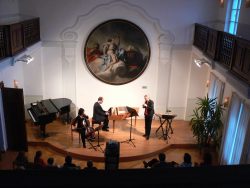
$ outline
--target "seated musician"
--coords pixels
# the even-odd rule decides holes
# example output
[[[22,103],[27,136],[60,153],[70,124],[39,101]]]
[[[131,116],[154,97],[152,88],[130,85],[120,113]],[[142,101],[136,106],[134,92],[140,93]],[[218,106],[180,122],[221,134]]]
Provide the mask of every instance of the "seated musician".
[[[93,120],[98,123],[103,123],[103,125],[102,130],[106,131],[110,131],[108,130],[109,126],[108,125],[109,121],[108,117],[109,113],[108,111],[104,111],[101,105],[103,102],[103,97],[99,97],[97,102],[95,102],[93,109]]]
[[[81,139],[83,144],[83,148],[86,148],[86,144],[85,142],[86,134],[85,136],[86,130],[87,129],[85,128],[90,127],[89,124],[88,116],[85,114],[84,113],[84,109],[82,108],[81,107],[78,111],[78,116],[75,118],[73,120],[71,124],[75,126],[76,125],[77,125],[77,129],[81,135]]]

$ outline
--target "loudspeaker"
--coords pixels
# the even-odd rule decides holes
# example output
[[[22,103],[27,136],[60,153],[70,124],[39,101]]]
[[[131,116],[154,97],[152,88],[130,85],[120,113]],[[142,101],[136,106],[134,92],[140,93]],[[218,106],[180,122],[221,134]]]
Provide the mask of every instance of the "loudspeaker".
[[[119,167],[120,148],[120,143],[116,141],[112,141],[112,140],[108,142],[106,142],[105,159],[105,170],[117,170]]]

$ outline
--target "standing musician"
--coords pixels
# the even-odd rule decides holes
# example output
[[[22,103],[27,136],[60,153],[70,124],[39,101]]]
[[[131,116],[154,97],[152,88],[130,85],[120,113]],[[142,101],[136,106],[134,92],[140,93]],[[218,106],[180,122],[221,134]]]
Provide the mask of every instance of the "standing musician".
[[[149,139],[151,130],[152,119],[154,114],[154,104],[153,100],[150,99],[148,95],[145,95],[144,97],[145,101],[143,105],[141,106],[145,109],[144,113],[145,119],[145,134],[142,136],[146,137],[147,141]]]
[[[81,135],[81,139],[83,144],[83,148],[86,148],[85,137],[86,139],[86,128],[87,130],[90,124],[88,118],[89,117],[85,114],[84,113],[84,109],[82,108],[81,107],[78,111],[78,116],[75,118],[73,120],[71,124],[75,126],[76,125],[77,125],[77,129],[78,131]]]

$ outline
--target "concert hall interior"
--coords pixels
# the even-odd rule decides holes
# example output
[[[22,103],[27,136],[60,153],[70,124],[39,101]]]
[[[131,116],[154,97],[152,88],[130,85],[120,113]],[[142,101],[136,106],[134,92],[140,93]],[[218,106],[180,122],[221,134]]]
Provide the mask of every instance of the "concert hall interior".
[[[46,167],[48,158],[52,157],[55,164],[62,168],[66,156],[70,155],[78,168],[83,170],[91,160],[99,173],[104,175],[101,179],[106,182],[104,186],[109,186],[112,175],[104,179],[107,170],[121,174],[113,186],[142,185],[183,185],[189,183],[196,187],[220,184],[225,186],[230,179],[233,185],[243,185],[250,160],[250,68],[250,21],[249,0],[243,0],[119,0],[21,0],[0,0],[0,173],[4,173],[0,180],[6,185],[16,186],[17,182],[8,181],[8,171],[13,171],[13,176],[18,176],[15,160],[20,151],[24,151],[29,163],[33,163],[36,151],[41,151]],[[221,119],[222,124],[218,132],[218,144],[199,147],[190,122],[198,105],[198,100],[207,97],[214,100],[224,110]],[[77,115],[80,108],[84,108],[84,113],[88,116],[91,128],[86,133],[86,148],[84,148],[79,130],[70,124]],[[167,161],[175,167],[166,170],[171,177],[145,168],[150,160],[160,157],[161,152],[165,154]],[[102,108],[109,113],[109,131],[103,129],[103,123],[95,122],[93,115],[93,107],[99,97],[103,97]],[[145,138],[145,117],[147,113],[143,106],[145,94],[154,104],[154,111],[149,139]],[[54,174],[50,172],[51,177],[55,175],[57,186],[67,182],[64,176],[74,180],[73,175],[61,172]],[[180,167],[185,153],[191,154],[193,168],[186,171]],[[211,162],[206,170],[202,166],[205,154],[210,154]],[[28,173],[18,177],[24,179],[22,186],[30,186]],[[214,180],[207,184],[202,182],[206,177],[209,172]],[[36,176],[33,183],[48,172],[35,172]],[[130,184],[120,177],[134,178],[135,182]],[[86,185],[90,185],[97,174],[92,174]],[[155,181],[158,175],[162,179],[150,184],[151,174]],[[225,178],[219,178],[219,172],[228,174]],[[210,133],[209,143],[214,141]],[[183,181],[175,182],[179,178],[183,178]],[[101,182],[94,182],[98,187]],[[205,115],[213,114],[214,110],[210,112]],[[236,172],[242,175],[235,177]],[[211,131],[206,128],[204,132]]]

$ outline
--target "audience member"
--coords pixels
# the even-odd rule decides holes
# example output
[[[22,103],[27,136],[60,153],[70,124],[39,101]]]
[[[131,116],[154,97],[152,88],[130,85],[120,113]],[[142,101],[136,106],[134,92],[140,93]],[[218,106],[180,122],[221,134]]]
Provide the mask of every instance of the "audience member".
[[[212,157],[211,153],[207,152],[205,154],[204,152],[203,158],[203,162],[199,164],[201,165],[199,166],[211,166],[212,164]]]
[[[14,162],[13,163],[14,168],[19,169],[26,169],[28,165],[28,160],[26,156],[25,157],[25,152],[23,151],[19,151],[17,156]]]
[[[97,170],[97,168],[93,166],[93,161],[92,160],[88,160],[87,163],[87,167],[86,167],[83,169],[89,171],[93,171]]]
[[[34,162],[35,168],[42,168],[46,167],[46,164],[42,158],[42,153],[39,149],[39,151],[37,151],[34,158]]]
[[[57,169],[59,168],[55,165],[54,164],[54,158],[53,157],[49,157],[47,160],[47,164],[46,168],[49,169]]]
[[[143,161],[144,167],[145,168],[151,167],[150,168],[155,164],[159,162],[159,160],[155,158],[153,158],[153,159],[147,162],[145,161]]]
[[[152,167],[153,168],[163,168],[170,167],[174,167],[174,163],[175,164],[177,163],[173,161],[174,162],[166,162],[165,159],[166,161],[166,157],[165,153],[161,153],[157,156],[159,157],[159,162],[155,163]]]
[[[191,155],[189,153],[185,153],[184,155],[183,162],[178,166],[183,167],[192,167],[192,162]]]
[[[144,167],[145,168],[149,167],[152,168],[160,168],[165,166],[170,167],[174,167],[178,165],[179,164],[174,161],[170,162],[165,162],[166,156],[164,153],[160,153],[158,156],[159,159],[154,158],[151,160],[147,162],[145,161],[143,161]]]
[[[63,166],[64,169],[78,169],[78,167],[73,163],[72,162],[72,157],[69,155],[68,154],[65,158],[65,162]]]

